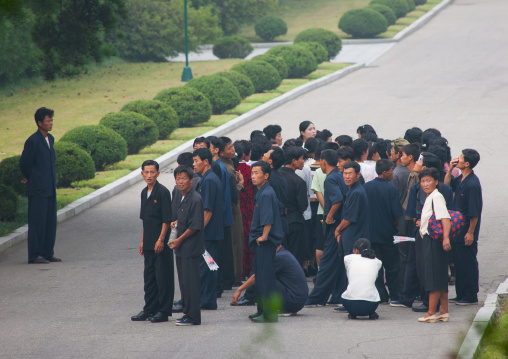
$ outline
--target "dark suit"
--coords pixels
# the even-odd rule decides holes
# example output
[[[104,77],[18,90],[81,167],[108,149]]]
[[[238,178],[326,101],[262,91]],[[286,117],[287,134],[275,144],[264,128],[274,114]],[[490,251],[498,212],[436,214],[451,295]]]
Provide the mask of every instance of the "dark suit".
[[[20,169],[24,176],[28,181],[28,225],[29,227],[27,245],[28,245],[28,262],[33,262],[36,258],[40,256],[47,259],[54,255],[54,248],[56,233],[57,216],[56,191],[56,177],[55,162],[54,139],[52,135],[48,134],[49,144],[39,130],[26,140],[20,160]]]
[[[145,305],[143,310],[147,313],[151,313],[162,312],[168,315],[172,315],[172,307],[174,295],[174,270],[173,251],[167,246],[170,230],[168,230],[164,239],[164,247],[161,253],[156,254],[154,248],[162,230],[163,223],[169,223],[171,220],[171,197],[168,189],[157,182],[147,199],[147,186],[141,191],[141,204],[140,217],[143,223],[144,277]]]

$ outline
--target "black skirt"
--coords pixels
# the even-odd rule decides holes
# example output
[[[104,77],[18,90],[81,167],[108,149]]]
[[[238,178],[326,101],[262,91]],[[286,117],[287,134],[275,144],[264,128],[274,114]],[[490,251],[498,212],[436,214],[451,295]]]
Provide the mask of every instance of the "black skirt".
[[[448,258],[447,253],[443,248],[442,242],[432,239],[429,235],[425,235],[422,240],[423,263],[424,285],[426,291],[448,291]]]

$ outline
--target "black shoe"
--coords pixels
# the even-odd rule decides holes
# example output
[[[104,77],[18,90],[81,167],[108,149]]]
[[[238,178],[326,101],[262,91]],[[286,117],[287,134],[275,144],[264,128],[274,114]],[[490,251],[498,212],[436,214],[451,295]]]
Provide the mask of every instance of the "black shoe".
[[[257,323],[271,323],[278,322],[278,316],[274,316],[269,318],[261,315],[257,317],[251,318],[251,321]]]
[[[317,273],[317,269],[315,267],[311,266],[310,265],[307,269],[308,272],[310,276],[315,276]]]
[[[168,315],[164,313],[160,312],[157,312],[156,314],[152,316],[150,320],[152,323],[167,322],[168,320]]]
[[[350,314],[348,314],[348,318],[351,319],[356,319],[358,318],[354,315]]]
[[[149,313],[142,311],[136,315],[131,317],[131,320],[134,321],[145,321],[150,319],[153,315],[152,313]]]
[[[373,313],[370,315],[369,314],[369,319],[371,320],[375,320],[379,318],[379,315],[375,312]]]
[[[305,276],[306,277],[310,277],[309,271],[305,268],[303,268],[303,269]]]
[[[63,261],[59,258],[53,256],[49,258],[45,258],[50,262],[61,262]]]
[[[255,304],[255,302],[247,299],[243,296],[238,299],[238,306],[254,306]],[[233,305],[232,303],[231,305]]]
[[[187,318],[187,315],[185,315],[180,318],[175,321],[178,322],[179,322]]]
[[[185,326],[196,325],[193,321],[189,320],[191,319],[187,317],[185,317],[181,320],[176,322],[176,325],[179,326]]]
[[[40,256],[38,257],[34,260],[29,262],[29,263],[34,264],[44,264],[51,263],[48,260]]]
[[[180,303],[175,302],[173,305],[172,310],[173,313],[181,313],[183,311],[183,307],[180,301]]]
[[[248,316],[250,318],[248,319],[253,319],[259,317],[263,315],[263,311],[259,310],[257,312]]]
[[[413,305],[412,310],[415,312],[428,312],[428,306],[422,303],[421,305]]]
[[[201,309],[204,310],[217,310],[217,306],[213,307],[201,306]]]

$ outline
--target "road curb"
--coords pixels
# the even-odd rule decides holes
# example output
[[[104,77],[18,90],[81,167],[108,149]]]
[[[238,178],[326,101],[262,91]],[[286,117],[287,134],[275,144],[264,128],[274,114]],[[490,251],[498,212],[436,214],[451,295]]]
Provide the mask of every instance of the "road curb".
[[[313,90],[340,79],[361,68],[365,67],[365,64],[354,64],[330,74],[309,82],[275,98],[240,116],[202,135],[203,136],[221,136],[247,123],[252,121],[286,103]],[[138,169],[125,176],[70,204],[57,212],[57,221],[59,223],[71,218],[101,202],[117,194],[142,180],[139,169]],[[6,236],[0,238],[0,253],[17,244],[27,239],[28,231],[28,224],[17,229],[12,233]],[[159,164],[161,169],[166,167],[175,162],[180,153],[185,152],[192,151],[193,144],[193,140],[189,140],[175,149],[163,155],[156,159]]]
[[[498,312],[498,308],[500,301],[504,298],[508,298],[508,277],[504,282],[499,285],[495,293],[489,294],[486,299],[482,308],[478,311],[464,340],[458,352],[457,359],[473,359],[477,352],[481,341],[487,327],[491,323]]]

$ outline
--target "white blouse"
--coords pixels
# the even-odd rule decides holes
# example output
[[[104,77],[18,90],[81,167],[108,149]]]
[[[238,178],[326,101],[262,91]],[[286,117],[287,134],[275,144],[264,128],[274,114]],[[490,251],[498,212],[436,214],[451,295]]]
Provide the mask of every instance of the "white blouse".
[[[342,294],[342,298],[349,300],[361,300],[373,302],[379,302],[380,298],[375,282],[382,264],[380,260],[376,258],[372,259],[363,257],[359,254],[351,254],[344,257],[344,263],[347,271],[348,283],[347,290]]]
[[[429,220],[434,212],[437,220],[439,220],[445,218],[451,219],[447,209],[446,202],[442,194],[436,188],[432,193],[428,195],[424,204],[421,215],[420,233],[422,237],[428,233],[428,226]]]

